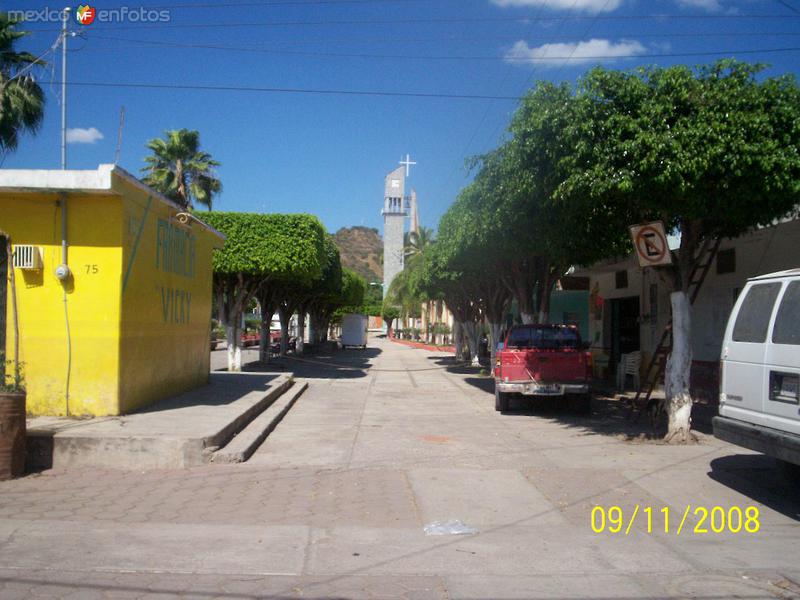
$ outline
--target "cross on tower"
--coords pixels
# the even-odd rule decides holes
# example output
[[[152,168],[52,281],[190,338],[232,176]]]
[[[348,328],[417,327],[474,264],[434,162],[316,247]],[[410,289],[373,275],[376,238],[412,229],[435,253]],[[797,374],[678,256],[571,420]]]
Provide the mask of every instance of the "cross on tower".
[[[402,160],[398,163],[405,166],[406,173],[406,177],[408,177],[410,173],[410,165],[414,165],[418,164],[414,161],[410,161],[410,155],[407,153],[405,160],[400,159]]]

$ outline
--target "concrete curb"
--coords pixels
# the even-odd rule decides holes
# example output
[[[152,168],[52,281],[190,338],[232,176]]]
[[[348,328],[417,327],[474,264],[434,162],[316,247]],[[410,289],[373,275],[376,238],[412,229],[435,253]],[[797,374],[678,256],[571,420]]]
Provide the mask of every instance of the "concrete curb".
[[[303,392],[307,389],[308,384],[305,380],[297,383],[289,390],[274,401],[270,406],[254,419],[243,429],[223,448],[215,452],[210,460],[215,463],[239,463],[247,461],[288,412]]]
[[[266,410],[294,384],[294,377],[290,374],[282,374],[276,380],[274,384],[263,398],[243,412],[213,435],[203,438],[203,452],[209,454],[226,445],[253,420]]]
[[[229,404],[241,403],[241,408],[234,414],[220,412],[209,424],[207,411],[204,422],[198,423],[196,434],[184,427],[184,434],[173,433],[163,427],[158,434],[141,427],[131,431],[125,423],[137,419],[137,415],[104,418],[76,422],[62,429],[45,427],[30,429],[28,437],[28,469],[102,467],[124,469],[168,469],[200,466],[210,461],[214,451],[230,442],[242,430],[281,397],[294,383],[293,375],[282,374],[270,382],[269,389],[246,392]],[[191,414],[186,414],[185,407],[164,417],[166,424],[171,419],[192,419]]]

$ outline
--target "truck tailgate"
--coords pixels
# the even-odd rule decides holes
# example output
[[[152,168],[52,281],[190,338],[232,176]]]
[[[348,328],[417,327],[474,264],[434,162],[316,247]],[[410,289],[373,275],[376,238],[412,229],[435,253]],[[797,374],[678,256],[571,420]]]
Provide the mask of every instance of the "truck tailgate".
[[[578,350],[568,349],[563,350],[515,349],[501,351],[498,355],[500,362],[500,378],[504,381],[520,381],[531,380],[543,383],[554,382],[562,382],[585,381],[587,374],[587,360],[586,353]]]

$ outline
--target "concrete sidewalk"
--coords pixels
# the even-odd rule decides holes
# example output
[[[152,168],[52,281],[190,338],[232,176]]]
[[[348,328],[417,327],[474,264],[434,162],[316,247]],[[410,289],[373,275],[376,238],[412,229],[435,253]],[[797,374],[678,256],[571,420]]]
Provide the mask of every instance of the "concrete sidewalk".
[[[93,466],[146,469],[180,468],[205,464],[212,452],[225,444],[242,428],[288,387],[292,381],[292,375],[267,373],[211,373],[208,385],[164,400],[143,410],[125,416],[78,419],[58,417],[36,417],[28,420],[28,470]]]
[[[800,497],[770,459],[699,433],[700,444],[671,447],[630,436],[630,423],[598,399],[589,418],[551,407],[516,402],[506,414],[495,412],[491,381],[473,369],[457,367],[445,356],[373,338],[367,351],[342,351],[301,364],[310,388],[247,462],[168,470],[56,469],[0,484],[0,600],[39,597],[88,600],[109,598],[227,600],[339,598],[462,600],[560,599],[785,600],[800,598],[800,572],[795,554],[800,541]],[[688,512],[683,532],[677,531],[686,508],[758,509],[758,531],[719,531],[700,513]],[[471,535],[426,536],[426,524],[457,518],[477,531]],[[595,508],[619,510],[627,525],[615,530],[609,518],[599,533],[592,529]],[[652,510],[652,528],[643,511]],[[670,511],[666,532],[663,509]],[[275,366],[292,367],[289,358]]]

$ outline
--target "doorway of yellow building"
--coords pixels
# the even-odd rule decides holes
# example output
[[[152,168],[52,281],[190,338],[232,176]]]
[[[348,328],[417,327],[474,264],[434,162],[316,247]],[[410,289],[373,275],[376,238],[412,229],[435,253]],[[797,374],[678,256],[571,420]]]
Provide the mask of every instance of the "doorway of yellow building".
[[[7,241],[4,236],[0,236],[0,360],[0,381],[5,381],[5,371],[6,359],[5,355],[6,341],[7,296],[8,284],[8,270]]]

